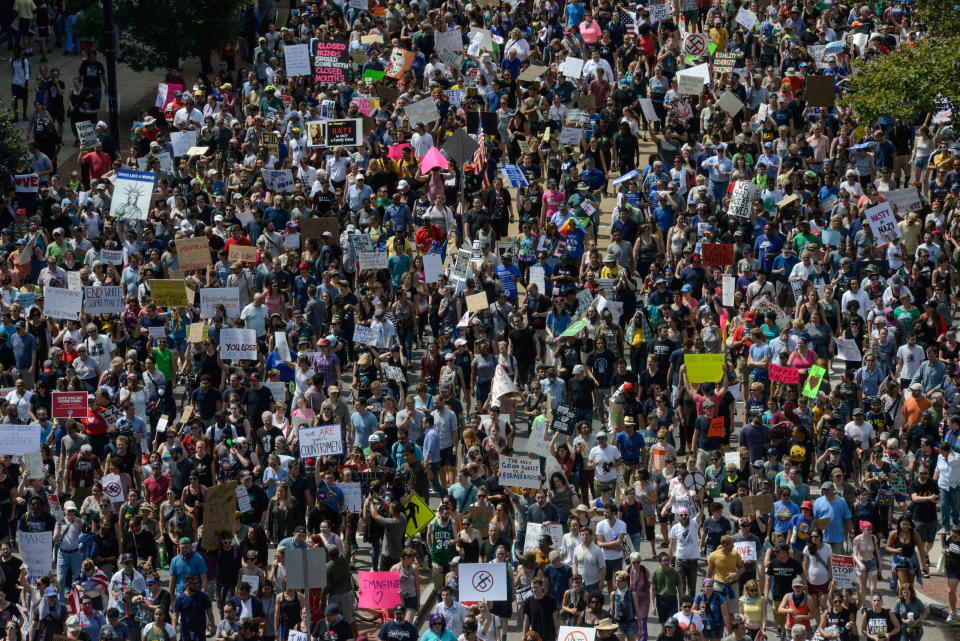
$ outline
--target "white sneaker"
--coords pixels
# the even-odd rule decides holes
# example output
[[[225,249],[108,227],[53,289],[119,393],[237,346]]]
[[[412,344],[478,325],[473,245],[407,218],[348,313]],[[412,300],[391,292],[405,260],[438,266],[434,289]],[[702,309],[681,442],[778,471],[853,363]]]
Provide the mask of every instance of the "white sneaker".
[[[946,624],[951,624],[960,623],[960,616],[959,616],[955,613],[950,613],[946,619]]]

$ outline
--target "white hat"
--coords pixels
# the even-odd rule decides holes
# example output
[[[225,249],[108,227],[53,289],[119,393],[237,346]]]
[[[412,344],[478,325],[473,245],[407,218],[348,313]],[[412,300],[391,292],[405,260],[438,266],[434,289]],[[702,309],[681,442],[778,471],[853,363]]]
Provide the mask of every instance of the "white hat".
[[[402,189],[406,187],[409,187],[409,183],[405,180],[400,180],[397,186],[398,189]]]
[[[76,511],[77,507],[74,501],[70,500],[67,500],[63,506],[63,510],[66,512],[71,510]]]
[[[365,175],[361,172],[357,174],[355,178],[357,180],[365,180]]]

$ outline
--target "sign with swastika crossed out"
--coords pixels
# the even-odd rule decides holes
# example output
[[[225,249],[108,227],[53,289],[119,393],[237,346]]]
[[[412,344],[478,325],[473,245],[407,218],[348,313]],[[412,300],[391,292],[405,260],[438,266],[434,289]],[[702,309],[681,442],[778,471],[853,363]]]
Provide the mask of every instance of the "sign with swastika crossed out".
[[[465,564],[460,564],[459,601],[478,601],[482,599],[489,602],[498,601],[504,601],[508,599],[506,568],[506,563]]]

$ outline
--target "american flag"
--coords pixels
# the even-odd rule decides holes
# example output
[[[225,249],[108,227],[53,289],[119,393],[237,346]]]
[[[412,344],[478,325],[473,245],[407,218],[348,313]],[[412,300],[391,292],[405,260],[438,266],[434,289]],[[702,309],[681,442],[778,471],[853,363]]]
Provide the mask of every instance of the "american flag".
[[[490,183],[486,166],[486,159],[485,136],[481,125],[478,132],[477,142],[479,146],[474,155],[473,162],[466,165],[471,168],[474,172],[480,174],[482,181],[482,188],[486,189],[490,187]]]
[[[619,5],[616,7],[619,19],[629,33],[637,34],[637,24],[636,13],[629,11]]]
[[[98,586],[102,586],[105,590],[109,588],[110,579],[98,566],[92,575],[88,576],[81,574],[69,595],[71,609],[73,613],[77,613],[80,609],[80,603],[82,596],[82,592],[93,590]]]

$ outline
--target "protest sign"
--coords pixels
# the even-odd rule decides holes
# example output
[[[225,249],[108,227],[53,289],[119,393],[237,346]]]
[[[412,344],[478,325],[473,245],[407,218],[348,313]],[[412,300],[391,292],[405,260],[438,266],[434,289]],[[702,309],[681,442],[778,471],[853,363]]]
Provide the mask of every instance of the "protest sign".
[[[639,100],[643,115],[650,123],[656,123],[660,121],[660,117],[658,115],[651,99],[649,98],[641,98]]]
[[[222,360],[232,360],[237,361],[242,359],[253,360],[257,360],[257,343],[256,330],[252,329],[243,329],[229,328],[223,327],[220,332],[220,355]]]
[[[202,236],[198,238],[183,238],[175,240],[176,248],[179,261],[179,268],[186,271],[197,270],[205,270],[212,264],[212,260],[209,242],[206,237]]]
[[[42,451],[38,451],[22,454],[20,460],[21,469],[24,473],[25,480],[42,479],[45,477]]]
[[[498,400],[503,396],[516,393],[517,388],[507,371],[503,366],[498,365],[496,369],[496,373],[493,380],[490,394],[493,400]]]
[[[532,523],[528,522],[523,548],[525,552],[535,550],[539,545],[539,540],[541,536],[545,534],[551,537],[553,547],[557,548],[562,545],[563,531],[562,525],[558,523],[553,523],[545,527],[540,523]]]
[[[350,512],[359,513],[362,509],[362,490],[361,483],[357,482],[342,482],[337,484],[344,494],[344,507]]]
[[[665,4],[651,4],[647,6],[651,22],[655,24],[660,21],[664,21],[669,19],[673,12],[673,7],[672,3],[667,3]]]
[[[724,354],[684,354],[684,361],[689,382],[695,385],[707,382],[719,382],[723,377]]]
[[[188,304],[185,284],[183,280],[173,280],[151,279],[149,285],[153,300],[158,307],[170,307],[185,306]]]
[[[103,476],[101,481],[104,495],[113,503],[121,503],[125,500],[122,481],[120,474],[109,474]]]
[[[262,385],[270,391],[274,402],[284,402],[286,399],[287,384],[281,381],[274,382],[266,382]]]
[[[273,335],[274,337],[274,345],[275,349],[280,356],[282,360],[290,362],[292,358],[285,332],[281,331],[275,331]]]
[[[735,304],[736,278],[733,276],[722,276],[722,305],[726,307],[731,307]]]
[[[739,470],[741,466],[741,455],[739,451],[732,451],[730,452],[724,452],[724,465],[727,466],[732,464]]]
[[[310,66],[310,53],[308,44],[298,44],[300,45],[287,44],[283,48],[287,77],[304,76],[309,76],[311,71]]]
[[[522,71],[517,79],[522,82],[534,82],[544,74],[548,69],[547,67],[532,64]]]
[[[569,55],[565,60],[561,70],[562,75],[575,80],[580,78],[584,64],[584,60]]]
[[[861,353],[856,343],[853,339],[836,338],[835,340],[837,347],[837,358],[846,361],[861,361],[862,357]]]
[[[734,93],[730,91],[726,91],[716,102],[716,106],[723,109],[728,114],[732,116],[736,115],[742,109],[744,105]]]
[[[51,513],[58,521],[63,522],[66,518],[57,494],[53,493],[47,492],[46,497]]]
[[[885,202],[877,205],[866,210],[866,216],[878,246],[895,241],[902,236],[898,223],[889,202]]]
[[[398,79],[402,78],[404,72],[410,69],[414,60],[415,56],[414,52],[398,48],[394,48],[391,52],[389,60],[384,72],[387,77]]]
[[[351,67],[352,63],[346,42],[338,42],[319,39],[311,40],[311,54],[314,70],[313,78],[316,83],[341,83],[346,82],[345,71]]]
[[[551,438],[547,433],[547,421],[538,417],[532,422],[530,434],[528,438],[527,446],[529,451],[539,456],[546,457],[550,455],[549,446]]]
[[[234,480],[220,483],[206,489],[204,499],[202,546],[208,550],[216,549],[220,544],[220,538],[225,533],[231,533],[235,530],[237,503],[236,487],[238,482]]]
[[[277,193],[285,193],[294,191],[294,181],[292,171],[288,169],[270,170],[265,168],[260,170],[266,190]]]
[[[187,341],[190,343],[200,343],[207,337],[209,332],[208,327],[204,322],[196,322],[189,324]]]
[[[558,141],[563,145],[574,145],[579,144],[583,135],[583,130],[579,127],[572,127],[562,126]]]
[[[15,175],[14,181],[15,187],[15,193],[37,193],[40,185],[39,175],[35,173],[30,174],[23,174]]]
[[[378,610],[391,610],[396,606],[402,604],[400,593],[400,571],[371,572],[365,571],[358,571],[358,577],[359,587],[357,607]]]
[[[363,127],[362,119],[358,118],[355,119],[329,120],[325,122],[325,143],[327,147],[336,147],[340,146],[351,147],[362,145]]]
[[[229,250],[228,255],[228,259],[231,263],[236,261],[254,263],[257,259],[257,248],[252,246],[232,245]]]
[[[252,506],[247,488],[242,484],[238,484],[235,489],[235,493],[237,498],[237,510],[243,513],[248,512],[252,510]]]
[[[439,276],[442,272],[443,268],[442,259],[440,255],[431,253],[422,256],[424,268],[425,282],[428,283],[434,283],[439,281]]]
[[[757,188],[754,184],[748,181],[737,181],[733,191],[727,213],[740,218],[750,218]]]
[[[753,562],[757,561],[757,545],[755,541],[742,541],[734,543],[734,548],[740,555],[742,561],[747,562]]]
[[[551,430],[572,436],[576,430],[576,426],[578,422],[576,408],[560,401],[556,409],[552,409],[552,421],[550,427]]]
[[[44,317],[55,319],[78,320],[82,311],[83,301],[83,291],[46,286],[44,290]]]
[[[173,150],[174,157],[178,158],[189,155],[189,151],[197,146],[198,134],[198,130],[190,130],[186,131],[175,131],[170,133],[170,140]]]
[[[528,182],[522,170],[515,164],[503,164],[502,169],[503,173],[510,188],[520,188],[528,186]]]
[[[18,535],[19,553],[27,569],[28,575],[36,577],[47,576],[51,572],[52,566],[53,531],[30,532],[19,530]]]
[[[765,316],[768,312],[774,312],[776,319],[776,324],[780,327],[791,327],[793,318],[786,315],[782,308],[771,302],[765,298],[760,298],[751,305],[751,308],[756,314]]]
[[[84,121],[76,123],[77,131],[80,141],[81,150],[94,150],[99,142],[100,142],[95,130],[93,123],[89,121]]]
[[[799,384],[799,371],[795,368],[782,366],[770,363],[768,367],[769,379],[774,382],[779,382],[787,384]]]
[[[703,266],[721,266],[732,265],[734,262],[734,245],[725,243],[701,243],[701,254]]]
[[[409,104],[404,108],[404,112],[407,116],[412,126],[421,123],[428,125],[439,119],[439,112],[433,97],[429,97]]]
[[[325,456],[336,456],[344,453],[344,446],[342,438],[342,430],[339,424],[311,427],[301,427],[298,433],[301,459]]]
[[[596,627],[560,626],[557,641],[595,641],[596,635]]]
[[[462,52],[464,49],[462,30],[458,27],[452,30],[435,33],[435,45],[438,51],[447,51],[455,53]]]
[[[811,75],[806,76],[808,103],[810,107],[833,107],[835,102],[836,95],[835,84],[835,77],[832,75]]]
[[[896,208],[897,212],[901,217],[905,217],[908,211],[920,211],[923,207],[923,201],[916,187],[913,186],[893,191],[885,192],[882,194],[886,201]]]
[[[801,394],[811,399],[815,399],[823,380],[823,378],[826,373],[826,369],[817,365],[811,365],[804,387]]]
[[[412,538],[423,529],[435,518],[436,514],[429,507],[426,501],[414,492],[410,497],[408,502],[404,507],[404,512],[408,520],[405,532],[406,536]]]
[[[104,249],[100,251],[100,260],[104,263],[116,265],[123,265],[123,254],[122,250],[108,250]]]
[[[85,313],[94,315],[103,314],[121,314],[124,308],[123,286],[89,286],[83,288],[83,305]]]
[[[539,489],[541,485],[539,460],[520,457],[509,457],[501,455],[499,461],[500,477],[499,481],[502,486],[521,487]]]
[[[87,392],[64,392],[54,391],[52,394],[52,418],[69,418],[82,419],[88,417],[88,396]]]
[[[855,564],[852,555],[843,555],[833,554],[831,557],[831,570],[834,583],[834,588],[838,589],[851,588],[856,588]]]
[[[471,312],[478,313],[489,308],[489,304],[487,300],[487,296],[485,292],[481,292],[477,294],[466,296],[467,309]]]
[[[369,345],[377,347],[379,346],[380,337],[377,331],[367,326],[359,324],[355,326],[353,337],[353,341],[356,343]]]
[[[697,95],[701,93],[704,85],[704,78],[697,76],[687,75],[681,73],[677,74],[678,86],[678,93],[685,95]]]
[[[215,314],[215,306],[220,305],[224,306],[226,318],[237,318],[240,314],[240,296],[238,287],[228,287],[226,288],[202,288],[199,290],[200,302],[200,310],[201,318],[210,319],[214,318]]]
[[[753,515],[758,511],[763,515],[772,513],[773,509],[773,498],[772,494],[762,494],[758,495],[750,495],[741,497],[741,501],[744,515]]]
[[[488,602],[503,601],[508,600],[507,571],[507,563],[465,563],[460,565],[459,576],[459,600],[468,602],[484,600]]]

